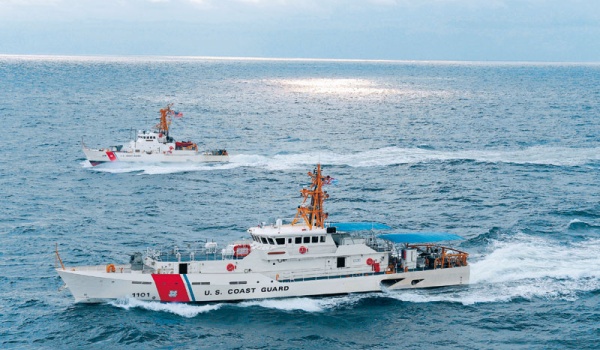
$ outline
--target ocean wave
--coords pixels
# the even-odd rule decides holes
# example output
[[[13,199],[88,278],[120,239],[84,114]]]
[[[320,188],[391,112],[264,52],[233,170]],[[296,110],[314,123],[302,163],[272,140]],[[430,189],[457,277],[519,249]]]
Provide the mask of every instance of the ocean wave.
[[[373,293],[366,294],[352,294],[340,296],[326,297],[317,297],[313,298],[307,297],[279,298],[243,301],[236,303],[228,303],[227,308],[242,308],[257,307],[282,311],[303,311],[309,313],[318,313],[330,310],[357,304],[360,300],[373,297]],[[192,318],[200,314],[216,311],[222,308],[223,303],[190,304],[182,303],[168,303],[141,301],[134,298],[128,298],[109,301],[110,305],[127,310],[134,309],[142,309],[151,311],[172,313],[187,318]]]
[[[212,304],[198,305],[179,303],[170,303],[150,302],[142,301],[132,298],[127,298],[111,301],[109,304],[122,309],[129,310],[134,308],[143,309],[151,311],[164,312],[175,314],[187,318],[192,318],[200,314],[218,310],[223,304]]]
[[[577,219],[573,219],[568,225],[568,229],[571,230],[580,230],[595,229],[600,228],[600,226],[589,223],[588,222]]]
[[[364,296],[353,294],[348,295],[331,297],[324,297],[312,298],[306,297],[274,299],[268,299],[248,301],[237,304],[238,306],[243,307],[259,306],[264,308],[288,311],[298,310],[308,312],[323,312],[329,310],[356,304]]]

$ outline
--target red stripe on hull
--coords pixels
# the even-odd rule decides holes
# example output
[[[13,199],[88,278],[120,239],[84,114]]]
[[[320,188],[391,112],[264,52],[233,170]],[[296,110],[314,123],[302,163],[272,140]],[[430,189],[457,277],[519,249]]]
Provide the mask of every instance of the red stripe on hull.
[[[190,299],[186,290],[185,283],[182,278],[180,274],[152,274],[161,301],[170,302],[189,302]]]
[[[106,153],[108,157],[111,162],[114,161],[118,160],[117,159],[116,154],[115,156],[114,152],[110,151],[106,151]]]

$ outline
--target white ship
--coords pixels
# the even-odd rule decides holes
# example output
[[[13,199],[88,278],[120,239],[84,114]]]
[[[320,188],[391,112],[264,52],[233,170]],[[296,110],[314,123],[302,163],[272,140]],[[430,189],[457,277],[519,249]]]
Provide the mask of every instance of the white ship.
[[[328,195],[322,188],[331,178],[321,176],[321,168],[318,164],[314,172],[308,173],[312,181],[311,186],[300,191],[305,201],[298,207],[296,217],[286,225],[280,219],[272,224],[263,224],[247,229],[251,239],[232,243],[219,250],[216,242],[208,242],[199,249],[186,253],[175,248],[167,253],[149,249],[144,256],[140,253],[132,254],[129,264],[108,264],[97,266],[64,266],[57,250],[56,255],[61,266],[57,270],[77,302],[99,302],[112,299],[131,298],[149,301],[174,302],[209,302],[288,297],[317,296],[468,284],[470,271],[467,261],[468,253],[436,244],[422,242],[431,241],[431,235],[390,234],[377,236],[373,234],[362,237],[340,231],[333,225],[326,224],[327,214],[322,206]],[[446,235],[442,238],[457,239],[457,235]],[[416,239],[420,244],[404,243]]]
[[[199,151],[197,144],[191,141],[177,141],[169,135],[169,129],[172,117],[180,117],[182,114],[171,109],[172,103],[160,110],[160,121],[154,128],[154,130],[142,130],[137,133],[137,137],[126,145],[111,146],[103,149],[93,149],[89,148],[82,142],[83,151],[86,157],[93,167],[94,166],[108,162],[146,162],[150,163],[167,162],[227,162],[229,158],[227,151],[223,149],[213,150]]]

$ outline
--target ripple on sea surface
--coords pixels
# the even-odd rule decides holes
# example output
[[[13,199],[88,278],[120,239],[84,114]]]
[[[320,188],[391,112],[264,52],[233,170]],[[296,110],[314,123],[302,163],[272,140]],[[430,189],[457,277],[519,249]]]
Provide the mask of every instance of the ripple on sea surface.
[[[597,87],[600,81],[600,69],[593,65],[466,64],[403,62],[228,61],[204,59],[21,59],[0,57],[0,78],[9,88],[0,90],[6,145],[15,145],[10,152],[0,152],[0,184],[4,196],[0,224],[0,267],[0,322],[6,331],[0,342],[3,347],[82,347],[361,348],[430,347],[465,348],[595,348],[600,320],[598,262],[598,199],[600,150]],[[75,305],[54,270],[56,242],[67,265],[127,262],[131,253],[150,247],[183,246],[214,238],[220,245],[244,235],[246,228],[260,222],[293,217],[307,173],[318,161],[337,182],[326,190],[332,195],[326,207],[333,221],[382,221],[401,231],[449,231],[467,238],[458,246],[471,253],[472,285],[460,287],[319,298],[300,298],[203,305],[147,303],[131,300],[95,305]],[[204,148],[227,148],[232,157],[229,164],[111,164],[92,168],[84,161],[80,143],[103,147],[128,140],[131,128],[146,128],[156,124],[157,109],[172,101],[186,116],[172,124],[177,138],[197,140]]]

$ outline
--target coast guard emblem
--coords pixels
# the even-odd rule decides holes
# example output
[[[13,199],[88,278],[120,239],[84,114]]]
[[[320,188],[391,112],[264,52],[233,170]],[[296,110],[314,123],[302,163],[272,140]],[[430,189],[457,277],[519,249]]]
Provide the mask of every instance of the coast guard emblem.
[[[172,298],[178,297],[177,296],[178,293],[177,290],[171,290],[169,293],[169,297]]]

